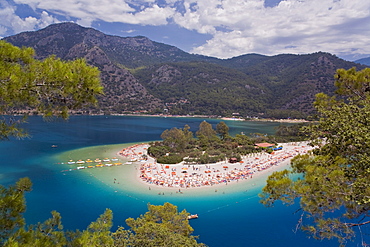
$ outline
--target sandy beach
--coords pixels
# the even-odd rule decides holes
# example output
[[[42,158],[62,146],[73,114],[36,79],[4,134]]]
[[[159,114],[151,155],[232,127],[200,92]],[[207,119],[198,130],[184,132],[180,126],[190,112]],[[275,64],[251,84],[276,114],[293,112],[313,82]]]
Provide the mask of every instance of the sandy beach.
[[[131,161],[129,163],[139,164],[136,175],[136,179],[142,183],[154,188],[161,188],[172,189],[181,193],[181,189],[193,189],[211,187],[217,190],[217,187],[238,183],[244,181],[249,181],[267,172],[270,173],[278,168],[289,165],[291,159],[296,155],[306,153],[313,148],[304,142],[294,143],[281,143],[282,149],[274,152],[273,154],[264,153],[256,153],[242,157],[242,161],[235,163],[230,163],[226,161],[210,164],[202,164],[190,165],[183,162],[178,164],[170,165],[157,163],[155,159],[147,155],[148,144],[137,144],[123,149],[117,154]]]

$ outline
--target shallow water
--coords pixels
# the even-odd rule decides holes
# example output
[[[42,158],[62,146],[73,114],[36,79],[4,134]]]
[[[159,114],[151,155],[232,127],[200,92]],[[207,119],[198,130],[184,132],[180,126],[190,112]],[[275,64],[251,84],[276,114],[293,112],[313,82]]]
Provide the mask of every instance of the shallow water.
[[[159,140],[162,132],[173,127],[181,128],[187,123],[194,133],[203,119],[197,118],[178,118],[103,116],[80,116],[71,118],[67,123],[62,121],[46,123],[39,117],[31,117],[26,127],[32,135],[31,139],[0,142],[0,180],[2,184],[8,185],[25,176],[30,177],[34,184],[32,193],[27,194],[27,224],[47,220],[52,210],[60,211],[65,229],[85,229],[89,223],[97,218],[107,208],[113,209],[115,226],[125,226],[124,220],[129,217],[137,217],[147,211],[147,204],[162,204],[167,201],[178,206],[180,210],[186,209],[189,213],[198,213],[199,219],[190,221],[196,235],[200,235],[200,241],[210,246],[337,246],[337,241],[327,241],[321,242],[309,239],[301,232],[293,233],[299,216],[294,214],[299,205],[288,207],[278,205],[273,208],[266,208],[260,204],[257,196],[264,184],[267,174],[249,181],[236,183],[217,188],[217,192],[212,188],[193,190],[182,190],[183,194],[161,188],[149,190],[148,186],[138,182],[134,177],[136,165],[129,165],[68,171],[75,166],[64,164],[70,159],[76,160],[80,159],[111,158],[124,147],[136,143]],[[274,128],[278,123],[224,121],[229,125],[231,135],[242,132],[247,134],[256,132],[270,134],[274,134]],[[209,123],[216,124],[221,120],[206,119]],[[51,148],[55,144],[58,148]]]

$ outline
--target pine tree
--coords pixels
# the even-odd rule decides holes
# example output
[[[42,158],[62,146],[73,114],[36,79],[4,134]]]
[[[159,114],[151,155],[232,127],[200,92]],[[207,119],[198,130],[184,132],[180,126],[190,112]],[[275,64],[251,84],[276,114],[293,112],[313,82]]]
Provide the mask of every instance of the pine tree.
[[[370,222],[369,212],[370,206],[370,161],[369,157],[370,149],[370,68],[361,71],[341,69],[337,71],[336,78],[337,93],[340,98],[332,97],[321,93],[316,96],[315,106],[319,115],[318,123],[305,128],[305,132],[311,135],[312,145],[319,146],[312,153],[298,156],[291,161],[292,171],[287,170],[276,172],[269,177],[261,195],[263,204],[271,206],[278,200],[288,204],[293,204],[298,198],[302,215],[299,226],[314,237],[320,239],[327,239],[336,238],[343,244],[355,236],[355,229],[364,237]],[[296,172],[302,175],[299,179],[293,179]]]
[[[63,61],[53,56],[51,56],[41,61],[34,59],[35,51],[31,48],[22,48],[16,47],[4,41],[0,41],[0,115],[11,114],[15,111],[37,112],[46,117],[56,116],[66,118],[68,117],[68,111],[74,109],[80,109],[84,106],[97,103],[95,96],[102,93],[103,89],[100,84],[100,72],[96,67],[92,67],[86,64],[85,60],[79,59],[72,61]],[[26,132],[19,126],[20,121],[16,121],[12,118],[4,118],[0,122],[0,139],[6,139],[11,136],[19,137],[23,137],[27,136]]]

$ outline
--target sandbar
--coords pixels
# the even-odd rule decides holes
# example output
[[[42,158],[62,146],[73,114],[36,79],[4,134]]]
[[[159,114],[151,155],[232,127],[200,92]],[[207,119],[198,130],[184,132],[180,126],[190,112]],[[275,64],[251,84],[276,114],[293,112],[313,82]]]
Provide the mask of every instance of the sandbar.
[[[305,142],[293,142],[291,143],[279,143],[283,148],[270,154],[263,152],[251,154],[243,157],[241,161],[236,163],[231,163],[226,160],[224,161],[212,164],[187,164],[183,162],[176,164],[161,164],[147,154],[149,144],[144,143],[131,146],[123,149],[118,154],[129,160],[130,163],[138,164],[139,168],[136,173],[136,180],[143,184],[149,185],[149,188],[163,188],[175,190],[180,193],[185,189],[212,188],[216,191],[218,187],[224,186],[237,183],[244,181],[250,181],[268,172],[272,172],[290,164],[290,160],[297,155],[306,153],[313,148]]]

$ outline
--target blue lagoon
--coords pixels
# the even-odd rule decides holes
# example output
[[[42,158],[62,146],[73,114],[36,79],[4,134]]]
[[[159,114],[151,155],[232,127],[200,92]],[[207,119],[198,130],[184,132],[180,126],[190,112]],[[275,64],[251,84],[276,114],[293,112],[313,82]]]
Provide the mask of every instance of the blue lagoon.
[[[178,206],[179,210],[186,209],[189,213],[198,213],[199,219],[191,221],[195,234],[201,236],[199,241],[212,246],[338,246],[337,241],[317,241],[309,238],[303,233],[295,230],[299,215],[294,214],[299,205],[288,207],[279,204],[272,208],[266,208],[260,204],[258,196],[268,175],[267,173],[251,180],[216,188],[217,192],[211,187],[192,190],[183,189],[181,194],[174,191],[160,188],[149,189],[147,185],[139,182],[135,179],[137,164],[68,171],[72,167],[67,164],[68,160],[102,159],[116,157],[124,164],[127,160],[117,156],[118,151],[133,144],[159,140],[162,132],[173,127],[183,128],[186,123],[194,133],[202,120],[215,125],[222,120],[215,119],[143,117],[125,116],[73,116],[68,121],[44,122],[41,117],[31,117],[24,127],[29,130],[32,138],[23,140],[11,140],[0,143],[1,154],[0,177],[1,184],[8,185],[25,176],[30,177],[34,185],[33,191],[27,194],[27,206],[26,219],[28,224],[40,222],[50,217],[50,211],[55,210],[61,213],[63,225],[67,229],[84,229],[107,208],[112,209],[114,214],[114,229],[118,226],[125,226],[125,219],[138,216],[146,212],[148,203],[157,205],[169,202]],[[274,128],[280,123],[225,121],[230,128],[230,134],[234,135],[241,132],[274,134]]]

